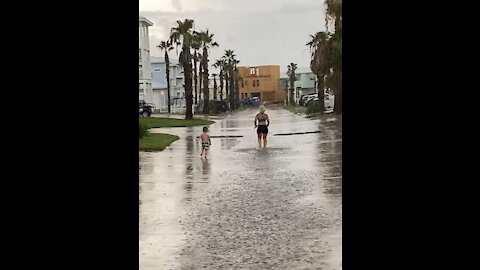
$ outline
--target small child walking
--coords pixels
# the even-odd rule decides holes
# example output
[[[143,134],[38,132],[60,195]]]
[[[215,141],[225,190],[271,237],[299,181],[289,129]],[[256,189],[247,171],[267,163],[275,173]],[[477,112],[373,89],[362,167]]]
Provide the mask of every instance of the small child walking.
[[[205,159],[207,159],[207,155],[209,147],[211,144],[210,136],[208,134],[208,127],[203,127],[203,132],[200,136],[202,147],[201,156],[204,154]]]

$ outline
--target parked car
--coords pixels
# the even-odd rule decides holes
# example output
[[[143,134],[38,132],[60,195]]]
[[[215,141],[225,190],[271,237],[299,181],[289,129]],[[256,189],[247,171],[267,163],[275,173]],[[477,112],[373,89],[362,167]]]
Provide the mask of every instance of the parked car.
[[[245,98],[241,100],[240,101],[240,105],[242,106],[246,106],[250,105],[250,98]]]
[[[305,102],[308,97],[307,95],[303,95],[299,98],[298,103],[298,105],[303,106]]]
[[[261,104],[259,97],[252,97],[250,100],[250,105],[253,106],[260,106]]]
[[[216,101],[216,111],[219,112],[225,112],[227,111],[229,107],[227,102],[224,100],[220,101]]]
[[[333,110],[334,104],[334,95],[333,95],[326,93],[324,95],[324,101],[325,111],[328,112]],[[305,103],[306,108],[310,102],[319,100],[318,96],[315,96],[307,101]]]
[[[298,101],[298,104],[301,106],[305,106],[306,101],[312,96],[314,95],[318,95],[315,93],[309,93],[311,94],[302,95]]]
[[[308,107],[310,103],[314,101],[318,101],[320,99],[317,97],[311,97],[313,98],[309,98],[305,103],[305,107]]]
[[[307,107],[309,102],[315,99],[316,97],[318,101],[318,94],[315,93],[315,94],[308,95],[308,96],[304,103],[304,106]]]
[[[140,104],[139,109],[139,114],[143,116],[144,117],[150,117],[153,112],[153,106],[146,104]]]
[[[257,97],[248,97],[246,98],[245,98],[240,101],[240,105],[245,106],[259,106],[260,104],[260,99]]]

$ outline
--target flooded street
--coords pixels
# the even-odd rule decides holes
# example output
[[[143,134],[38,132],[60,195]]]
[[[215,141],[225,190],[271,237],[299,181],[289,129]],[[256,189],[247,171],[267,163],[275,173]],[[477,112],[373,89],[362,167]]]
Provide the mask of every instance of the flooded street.
[[[258,110],[254,108],[217,118],[211,118],[216,122],[208,128],[212,143],[206,160],[200,157],[201,146],[195,138],[201,134],[202,126],[179,128],[151,129],[153,133],[157,132],[177,135],[181,138],[161,152],[140,152],[140,204],[139,209],[140,269],[337,269],[342,269],[342,136],[341,121],[334,116],[320,120],[307,119],[280,108],[276,109],[267,107],[270,122],[267,149],[258,149],[257,137],[253,120]]]

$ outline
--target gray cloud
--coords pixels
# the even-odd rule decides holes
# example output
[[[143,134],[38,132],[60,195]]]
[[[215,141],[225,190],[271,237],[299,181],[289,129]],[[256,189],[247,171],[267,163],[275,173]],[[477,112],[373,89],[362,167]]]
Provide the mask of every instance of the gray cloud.
[[[242,65],[279,64],[282,71],[286,69],[287,65],[292,62],[297,63],[299,67],[309,67],[310,55],[308,48],[305,44],[309,41],[309,35],[319,31],[325,31],[325,18],[322,0],[264,0],[260,1],[246,0],[240,1],[226,0],[222,1],[222,9],[210,10],[205,7],[210,0],[204,0],[205,6],[201,10],[186,12],[181,9],[177,12],[147,11],[141,11],[140,15],[150,19],[155,25],[151,32],[150,41],[153,56],[163,56],[163,52],[153,47],[160,42],[162,33],[166,39],[170,30],[177,20],[182,20],[186,18],[195,19],[195,30],[204,30],[208,28],[210,32],[214,34],[214,40],[219,43],[220,47],[212,48],[210,52],[211,63],[222,56],[225,50],[230,49],[234,50]],[[171,57],[177,57],[174,50]]]
[[[177,12],[181,12],[182,10],[182,6],[181,1],[177,0],[171,0],[172,5],[176,10]]]

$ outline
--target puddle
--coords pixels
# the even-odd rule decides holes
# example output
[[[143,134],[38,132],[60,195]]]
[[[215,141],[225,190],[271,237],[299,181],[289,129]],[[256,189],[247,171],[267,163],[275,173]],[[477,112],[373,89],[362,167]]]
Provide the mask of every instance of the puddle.
[[[218,136],[210,136],[210,138],[236,138],[245,137],[242,135],[222,135]],[[199,137],[200,136],[195,137],[198,139]]]
[[[273,134],[273,136],[283,136],[296,135],[311,134],[315,133],[319,133],[322,131],[310,131],[306,132],[301,132],[285,133],[281,133]]]

